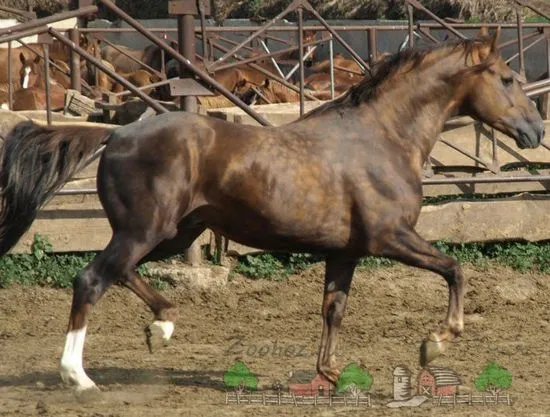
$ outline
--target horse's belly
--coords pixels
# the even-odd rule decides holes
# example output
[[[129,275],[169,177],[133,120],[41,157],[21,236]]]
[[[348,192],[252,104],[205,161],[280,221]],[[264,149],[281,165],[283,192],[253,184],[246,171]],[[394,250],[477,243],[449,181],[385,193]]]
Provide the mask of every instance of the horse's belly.
[[[349,246],[351,233],[350,228],[340,216],[321,222],[314,217],[302,218],[292,216],[288,212],[275,216],[264,216],[260,213],[242,209],[236,210],[205,210],[205,214],[201,216],[208,227],[239,243],[256,248],[268,250],[317,252],[344,249]]]

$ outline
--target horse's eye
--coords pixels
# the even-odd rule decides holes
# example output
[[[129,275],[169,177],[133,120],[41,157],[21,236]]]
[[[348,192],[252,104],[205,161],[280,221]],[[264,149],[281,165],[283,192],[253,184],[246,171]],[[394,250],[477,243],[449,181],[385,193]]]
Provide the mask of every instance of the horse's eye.
[[[509,87],[509,86],[513,85],[514,79],[511,75],[510,77],[502,77],[502,83],[505,87]]]

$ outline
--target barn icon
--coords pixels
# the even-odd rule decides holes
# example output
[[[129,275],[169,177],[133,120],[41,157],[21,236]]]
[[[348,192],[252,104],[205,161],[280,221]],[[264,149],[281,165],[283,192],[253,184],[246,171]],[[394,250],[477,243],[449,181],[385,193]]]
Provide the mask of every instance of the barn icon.
[[[418,395],[429,396],[437,396],[441,395],[445,396],[457,394],[458,392],[458,386],[462,383],[454,370],[442,367],[427,367],[421,371],[418,377]]]

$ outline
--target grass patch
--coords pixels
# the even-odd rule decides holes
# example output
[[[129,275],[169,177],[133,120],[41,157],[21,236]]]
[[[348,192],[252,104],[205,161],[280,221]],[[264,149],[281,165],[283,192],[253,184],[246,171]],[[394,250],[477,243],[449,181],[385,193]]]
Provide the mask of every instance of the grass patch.
[[[5,288],[12,284],[43,286],[57,288],[70,288],[76,274],[95,258],[96,253],[60,254],[53,254],[51,244],[44,238],[36,234],[30,254],[17,254],[0,257],[0,288]],[[454,244],[440,241],[433,244],[444,253],[457,259],[460,263],[481,267],[487,266],[490,262],[509,267],[519,272],[532,272],[550,273],[550,242],[531,243],[527,242]],[[323,260],[323,256],[306,254],[264,253],[257,255],[248,255],[238,258],[230,276],[241,274],[251,279],[259,279],[282,280],[293,274],[300,272]],[[138,273],[150,281],[151,286],[158,290],[167,290],[175,285],[169,277],[158,276],[151,273],[148,263],[138,267]],[[397,262],[385,258],[365,257],[359,262],[358,269],[371,269],[393,267]]]

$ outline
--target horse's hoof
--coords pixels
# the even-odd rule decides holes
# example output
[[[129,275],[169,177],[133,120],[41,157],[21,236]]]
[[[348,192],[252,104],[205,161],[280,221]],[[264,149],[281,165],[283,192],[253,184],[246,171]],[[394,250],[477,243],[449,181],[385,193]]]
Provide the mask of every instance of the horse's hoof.
[[[168,344],[174,329],[174,324],[170,321],[163,321],[157,320],[150,325],[145,328],[146,340],[148,348],[150,353],[153,353],[154,350],[167,345]]]
[[[439,356],[447,349],[448,343],[440,339],[436,334],[432,334],[422,342],[420,349],[420,363],[421,367],[425,367],[427,365],[432,361]]]
[[[75,391],[75,395],[79,402],[87,403],[90,402],[95,402],[101,398],[102,394],[99,388],[95,385],[85,388],[77,388]]]

